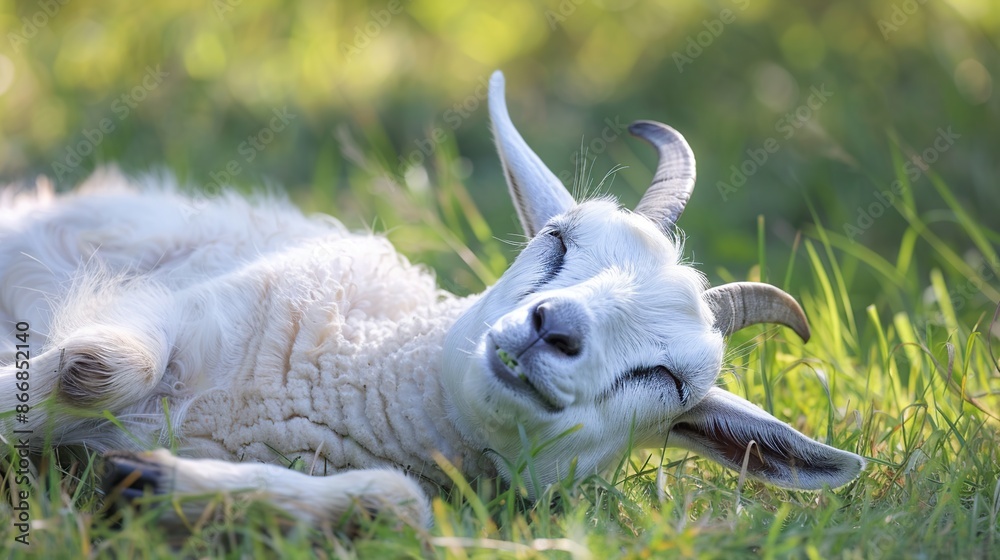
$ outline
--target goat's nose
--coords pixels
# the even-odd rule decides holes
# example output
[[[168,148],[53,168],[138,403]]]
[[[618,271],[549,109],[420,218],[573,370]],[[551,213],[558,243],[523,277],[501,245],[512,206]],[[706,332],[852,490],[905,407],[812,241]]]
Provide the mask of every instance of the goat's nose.
[[[559,352],[569,357],[577,356],[582,350],[585,326],[583,314],[573,304],[562,302],[545,301],[536,305],[532,312],[532,327],[541,340]]]

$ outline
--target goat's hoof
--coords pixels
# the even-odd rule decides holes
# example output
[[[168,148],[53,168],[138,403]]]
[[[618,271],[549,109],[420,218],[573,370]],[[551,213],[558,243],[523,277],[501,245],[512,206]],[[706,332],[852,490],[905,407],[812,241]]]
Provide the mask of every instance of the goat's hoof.
[[[102,486],[106,496],[112,499],[117,499],[127,502],[132,502],[141,497],[151,495],[163,495],[169,493],[170,477],[170,469],[157,459],[156,452],[150,453],[137,453],[117,451],[104,454],[105,472]]]

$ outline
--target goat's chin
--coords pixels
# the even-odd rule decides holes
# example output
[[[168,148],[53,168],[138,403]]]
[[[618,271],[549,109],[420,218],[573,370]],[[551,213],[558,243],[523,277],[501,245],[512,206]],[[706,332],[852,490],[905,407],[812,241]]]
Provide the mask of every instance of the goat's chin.
[[[469,424],[486,437],[511,428],[516,433],[516,425],[521,424],[528,428],[535,428],[563,410],[555,405],[545,396],[516,376],[513,372],[505,370],[503,365],[493,356],[478,349],[464,360],[465,367],[461,375],[451,374],[446,389],[449,393],[450,404],[459,413],[460,421]]]
[[[458,319],[445,339],[441,379],[448,412],[453,424],[469,445],[482,449],[507,481],[513,478],[506,465],[519,463],[525,447],[522,434],[527,434],[531,441],[528,448],[537,448],[546,444],[543,452],[533,458],[539,483],[544,486],[560,480],[573,471],[579,477],[596,472],[619,459],[629,437],[629,419],[621,423],[621,411],[607,409],[592,401],[566,397],[544,386],[534,372],[522,379],[516,370],[505,366],[481,327],[492,321],[484,320],[484,314],[475,309]],[[482,333],[472,338],[467,333]]]

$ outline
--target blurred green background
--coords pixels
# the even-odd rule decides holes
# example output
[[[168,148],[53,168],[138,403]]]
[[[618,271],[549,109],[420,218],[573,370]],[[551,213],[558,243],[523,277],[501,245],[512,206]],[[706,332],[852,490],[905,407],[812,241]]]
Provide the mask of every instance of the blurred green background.
[[[993,0],[685,1],[590,0],[471,2],[461,0],[281,1],[226,0],[125,2],[38,0],[0,3],[0,179],[9,183],[49,176],[64,190],[84,179],[96,166],[114,162],[129,174],[167,171],[188,187],[213,191],[221,180],[246,189],[279,184],[305,209],[335,214],[351,227],[384,230],[406,254],[439,270],[442,286],[462,292],[477,291],[501,271],[517,249],[499,241],[520,241],[489,132],[483,85],[494,69],[505,70],[512,117],[525,137],[556,174],[571,182],[583,172],[587,192],[612,192],[630,207],[647,187],[655,160],[652,150],[619,129],[636,118],[665,121],[685,133],[699,160],[699,185],[680,224],[690,235],[686,252],[716,281],[758,276],[758,216],[763,214],[770,280],[780,283],[798,231],[810,235],[817,220],[853,252],[868,248],[892,262],[908,221],[874,193],[889,190],[900,173],[913,175],[896,192],[911,198],[934,234],[975,265],[980,256],[930,179],[939,175],[969,216],[994,231],[1000,229],[998,175],[1000,97],[994,92],[999,72],[1000,9]],[[910,291],[920,293],[936,257],[929,252],[911,264]],[[852,288],[878,298],[877,280],[848,268]]]

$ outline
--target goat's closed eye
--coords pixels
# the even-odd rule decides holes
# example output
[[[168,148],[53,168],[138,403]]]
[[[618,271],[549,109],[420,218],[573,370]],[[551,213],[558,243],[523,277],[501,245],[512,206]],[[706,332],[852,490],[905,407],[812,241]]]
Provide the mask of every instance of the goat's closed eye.
[[[567,247],[562,232],[558,229],[553,228],[548,231],[547,235],[552,237],[558,240],[560,250],[564,255],[567,251]]]
[[[670,369],[664,366],[652,366],[636,368],[618,377],[609,389],[604,392],[601,399],[606,398],[630,384],[638,382],[648,382],[656,384],[665,382],[673,384],[682,405],[686,405],[690,395],[688,386],[681,378]]]
[[[543,261],[544,271],[543,276],[538,285],[541,286],[546,284],[555,278],[562,269],[567,251],[567,246],[562,233],[559,229],[553,228],[545,232],[545,236],[548,241],[547,258]]]

